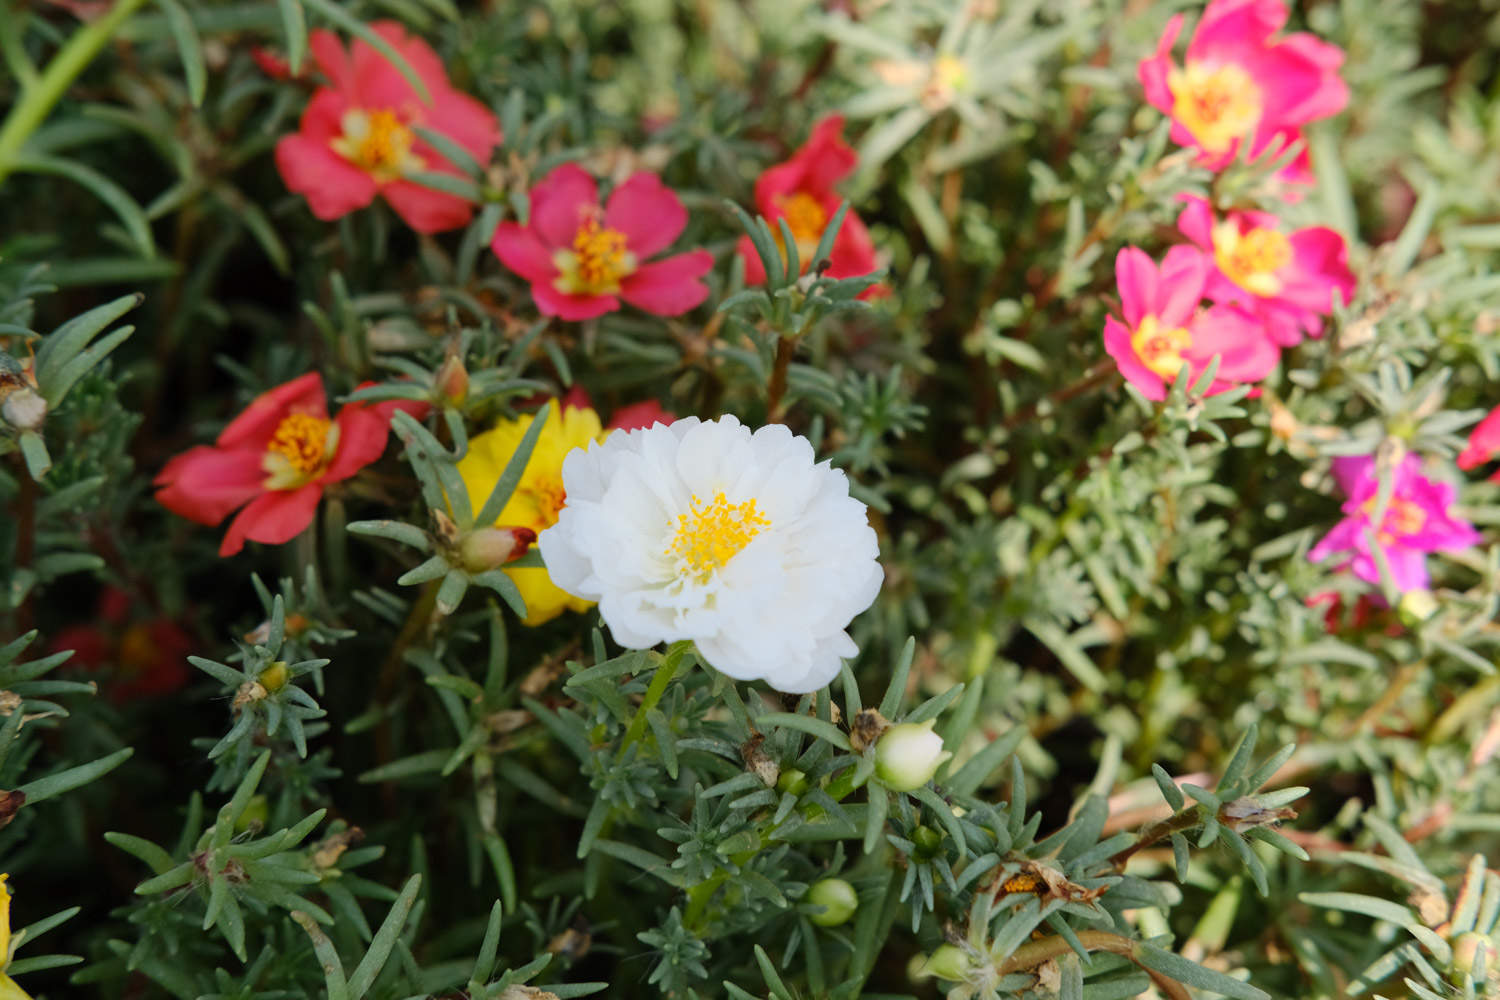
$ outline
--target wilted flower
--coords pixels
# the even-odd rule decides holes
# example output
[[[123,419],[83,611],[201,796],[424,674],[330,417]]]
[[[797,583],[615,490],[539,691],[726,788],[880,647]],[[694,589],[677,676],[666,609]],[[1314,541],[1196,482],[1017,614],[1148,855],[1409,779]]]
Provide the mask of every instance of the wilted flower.
[[[112,680],[103,686],[116,703],[168,693],[182,686],[192,676],[185,660],[193,645],[191,637],[178,623],[163,617],[146,617],[134,612],[130,595],[117,587],[107,587],[101,595],[91,623],[76,625],[60,630],[51,640],[52,651],[73,650],[67,665],[94,671],[108,671]]]
[[[1262,323],[1235,305],[1198,309],[1211,264],[1196,248],[1179,245],[1168,252],[1159,270],[1149,256],[1137,248],[1122,248],[1116,259],[1116,275],[1125,323],[1108,316],[1104,332],[1104,345],[1126,379],[1148,398],[1158,401],[1166,397],[1167,386],[1187,363],[1195,380],[1217,354],[1221,362],[1209,394],[1225,391],[1237,384],[1254,382],[1266,376],[1279,361],[1279,352]]]
[[[1482,538],[1472,526],[1448,513],[1457,495],[1453,485],[1429,480],[1421,474],[1421,459],[1410,453],[1391,471],[1391,490],[1380,524],[1374,522],[1380,484],[1374,455],[1333,459],[1332,473],[1347,498],[1342,508],[1346,516],[1309,551],[1309,558],[1316,562],[1336,553],[1353,553],[1337,567],[1351,569],[1357,578],[1379,585],[1381,578],[1371,539],[1383,555],[1396,588],[1403,592],[1427,588],[1429,581],[1424,555],[1436,551],[1456,551],[1478,543]]]
[[[944,749],[942,737],[934,732],[935,720],[930,719],[920,723],[899,723],[886,728],[874,746],[875,775],[888,787],[897,791],[911,791],[924,785],[934,777],[938,768],[953,755]]]
[[[1182,14],[1169,19],[1155,53],[1140,63],[1138,72],[1148,102],[1173,118],[1172,138],[1182,146],[1200,149],[1199,163],[1218,170],[1238,156],[1242,140],[1249,139],[1251,158],[1258,157],[1278,140],[1284,145],[1301,139],[1299,126],[1339,113],[1348,102],[1348,89],[1338,74],[1344,55],[1341,49],[1304,32],[1273,38],[1286,22],[1288,11],[1282,0],[1215,0],[1208,5],[1188,45],[1183,66],[1175,66],[1170,52],[1182,28]],[[1305,150],[1293,164],[1293,179],[1306,176]]]
[[[843,628],[874,600],[883,578],[875,533],[868,524],[864,505],[849,496],[845,473],[815,461],[811,443],[778,424],[751,431],[729,415],[710,422],[689,418],[664,426],[613,434],[604,442],[570,454],[562,466],[567,499],[555,526],[541,533],[538,544],[554,583],[573,595],[596,601],[616,641],[629,648],[647,648],[664,641],[693,640],[707,664],[738,680],[763,679],[778,690],[802,694],[826,685],[858,650]]]
[[[406,178],[417,172],[461,173],[457,168],[415,133],[417,126],[443,134],[484,164],[502,138],[496,117],[481,103],[451,86],[441,60],[428,45],[395,22],[379,22],[370,26],[405,58],[428,89],[432,101],[426,104],[398,69],[367,42],[356,38],[349,54],[331,31],[312,31],[309,49],[331,86],[317,89],[303,115],[298,133],[279,139],[274,156],[287,188],[306,197],[313,214],[323,220],[336,219],[371,202],[378,193],[415,230],[429,234],[462,226],[470,219],[474,206],[460,197],[420,185]]]
[[[615,188],[601,210],[595,179],[580,167],[570,163],[557,167],[530,191],[530,223],[501,222],[494,235],[491,247],[504,264],[531,283],[533,296],[541,313],[569,320],[586,320],[620,308],[622,300],[655,315],[676,316],[702,303],[709,290],[700,278],[712,268],[712,255],[702,248],[648,262],[672,243],[686,226],[688,214],[675,194],[654,174],[639,171]]]
[[[755,182],[756,209],[769,223],[779,245],[782,240],[776,220],[784,219],[793,235],[802,272],[812,266],[815,249],[842,201],[833,186],[854,171],[859,161],[856,153],[842,138],[844,118],[834,114],[819,121],[807,141],[788,161],[766,169]],[[852,210],[846,213],[829,255],[829,278],[859,277],[873,273],[879,266],[872,239],[863,223]],[[762,284],[766,279],[764,268],[748,237],[742,237],[737,248],[744,261],[747,284]],[[880,293],[879,286],[873,286],[860,296],[867,298]]]
[[[1468,470],[1486,464],[1500,454],[1500,406],[1496,406],[1471,432],[1466,447],[1456,460],[1461,469]],[[1500,482],[1500,469],[1488,477],[1493,481]]]
[[[1208,277],[1204,294],[1213,301],[1244,305],[1261,316],[1273,341],[1282,346],[1294,346],[1306,336],[1320,336],[1324,317],[1330,314],[1335,297],[1348,304],[1356,284],[1348,265],[1345,239],[1327,227],[1308,227],[1283,235],[1275,215],[1261,212],[1231,212],[1216,224],[1208,201],[1198,196],[1183,196],[1187,205],[1178,218],[1178,229],[1204,251],[1211,253],[1214,265]]]
[[[238,553],[246,540],[279,545],[293,538],[311,523],[325,487],[350,477],[379,458],[386,445],[391,413],[398,409],[421,413],[426,404],[403,402],[345,404],[334,419],[329,419],[321,375],[310,373],[261,394],[219,434],[214,446],[198,446],[170,460],[155,479],[156,499],[173,512],[202,524],[217,525],[238,507],[245,506],[231,523],[219,550],[222,557]]]

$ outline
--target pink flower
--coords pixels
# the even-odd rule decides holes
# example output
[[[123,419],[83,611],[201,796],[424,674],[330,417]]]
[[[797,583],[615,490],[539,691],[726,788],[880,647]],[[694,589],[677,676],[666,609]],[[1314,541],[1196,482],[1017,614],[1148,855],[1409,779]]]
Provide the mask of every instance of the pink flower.
[[[1500,406],[1496,406],[1471,432],[1466,448],[1457,458],[1457,464],[1461,469],[1469,470],[1491,461],[1500,451]],[[1500,482],[1500,470],[1488,477],[1493,481]]]
[[[1348,89],[1337,73],[1343,60],[1342,50],[1307,33],[1296,33],[1273,39],[1287,19],[1287,6],[1280,0],[1213,0],[1207,7],[1189,43],[1182,67],[1173,64],[1170,52],[1182,28],[1182,15],[1174,15],[1168,22],[1155,53],[1140,63],[1138,73],[1148,102],[1173,118],[1172,139],[1183,146],[1199,149],[1199,162],[1210,169],[1220,169],[1237,157],[1242,139],[1249,138],[1251,158],[1260,156],[1279,138],[1284,145],[1302,139],[1298,126],[1339,113],[1348,102]],[[1293,164],[1289,179],[1304,181],[1307,174],[1305,150]]]
[[[331,31],[312,31],[309,50],[332,86],[317,89],[304,113],[298,133],[279,139],[274,154],[287,188],[306,197],[315,217],[330,221],[369,204],[379,193],[406,223],[419,232],[432,233],[463,226],[472,216],[472,205],[462,198],[419,185],[405,178],[416,172],[460,173],[459,169],[416,135],[414,125],[444,134],[484,164],[502,138],[496,117],[480,102],[452,88],[439,57],[424,41],[410,36],[395,22],[379,22],[370,27],[400,52],[427,86],[432,103],[426,104],[393,64],[366,42],[355,39],[350,56]]]
[[[1208,200],[1184,194],[1185,207],[1178,220],[1178,229],[1199,247],[1212,255],[1214,266],[1207,280],[1206,295],[1212,301],[1242,304],[1262,317],[1273,340],[1282,346],[1296,346],[1305,335],[1316,337],[1322,333],[1322,317],[1331,314],[1334,295],[1347,304],[1352,298],[1355,282],[1347,263],[1347,249],[1342,236],[1327,227],[1309,227],[1283,235],[1276,216],[1261,212],[1232,212],[1216,224]]]
[[[1104,333],[1105,348],[1128,381],[1151,400],[1165,399],[1168,384],[1174,380],[1184,363],[1189,364],[1193,380],[1198,378],[1216,354],[1221,361],[1209,394],[1225,391],[1236,384],[1255,382],[1266,376],[1277,364],[1280,354],[1261,323],[1237,306],[1220,306],[1198,309],[1211,264],[1203,254],[1189,246],[1176,246],[1168,252],[1159,270],[1149,256],[1137,248],[1123,248],[1117,256],[1116,273],[1124,323],[1108,316]]]
[[[710,252],[698,249],[648,262],[648,258],[666,249],[686,227],[687,213],[677,196],[650,172],[637,172],[616,188],[601,211],[596,183],[586,171],[572,163],[557,167],[530,191],[530,224],[500,223],[491,246],[504,265],[530,282],[540,312],[576,322],[620,309],[621,299],[648,312],[664,316],[679,315],[702,303],[709,290],[700,279],[714,264]]]
[[[244,507],[231,523],[219,550],[221,557],[237,554],[247,539],[267,544],[286,543],[310,524],[326,486],[347,479],[379,458],[385,447],[391,414],[398,408],[420,415],[427,404],[403,402],[346,404],[330,421],[321,376],[312,372],[261,394],[219,434],[214,446],[197,446],[169,461],[155,479],[156,499],[174,513],[206,525],[217,525],[237,508]]]
[[[1332,473],[1347,498],[1342,507],[1345,516],[1307,554],[1316,563],[1335,553],[1353,553],[1337,567],[1351,569],[1358,578],[1377,585],[1381,579],[1371,543],[1372,538],[1385,557],[1394,583],[1401,592],[1426,589],[1429,579],[1424,557],[1427,552],[1459,550],[1478,543],[1482,538],[1471,525],[1449,514],[1457,492],[1451,484],[1431,481],[1421,475],[1421,459],[1410,453],[1391,472],[1392,488],[1379,526],[1373,520],[1380,484],[1374,455],[1334,459]]]
[[[807,271],[826,228],[842,201],[833,186],[854,171],[858,162],[857,153],[842,140],[843,116],[831,115],[817,123],[806,143],[787,161],[764,170],[754,185],[757,211],[768,221],[780,247],[782,240],[776,220],[783,217],[793,235],[802,273]],[[829,278],[859,277],[873,273],[880,267],[873,243],[863,223],[852,210],[846,213],[829,255]],[[746,282],[752,286],[766,282],[765,268],[748,237],[741,237],[737,249],[744,261]],[[885,293],[881,286],[871,286],[860,297],[868,298]]]

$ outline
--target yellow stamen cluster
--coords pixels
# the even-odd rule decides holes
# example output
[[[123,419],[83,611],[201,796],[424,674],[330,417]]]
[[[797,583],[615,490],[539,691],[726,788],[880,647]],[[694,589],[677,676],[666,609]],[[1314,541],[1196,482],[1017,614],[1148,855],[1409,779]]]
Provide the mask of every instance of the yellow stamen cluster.
[[[304,413],[292,413],[283,418],[267,443],[262,465],[268,476],[265,484],[268,489],[282,490],[298,488],[315,478],[328,464],[337,446],[338,429],[329,419]]]
[[[798,191],[788,196],[782,196],[777,199],[777,204],[782,210],[788,226],[800,246],[806,241],[810,241],[814,246],[821,237],[828,221],[828,216],[821,204],[816,198],[806,192]]]
[[[1158,376],[1169,382],[1175,379],[1183,364],[1182,352],[1192,345],[1191,333],[1186,328],[1163,329],[1156,316],[1146,316],[1131,334],[1131,346],[1144,365]]]
[[[1214,227],[1212,237],[1216,265],[1229,279],[1252,293],[1264,297],[1276,295],[1281,289],[1282,282],[1277,272],[1292,262],[1293,252],[1289,239],[1279,231],[1257,227],[1241,234],[1233,222],[1226,221]]]
[[[566,259],[560,269],[559,287],[564,291],[575,294],[611,294],[619,291],[621,280],[635,269],[635,257],[628,251],[627,238],[622,232],[602,225],[596,212],[584,217],[574,236],[571,252],[565,251]]]
[[[414,137],[412,130],[390,109],[365,110],[353,109],[343,114],[342,123],[343,134],[332,141],[333,150],[356,166],[372,175],[378,182],[388,183],[423,167],[422,159],[412,152]]]
[[[722,490],[705,506],[696,495],[692,497],[691,513],[678,516],[675,536],[664,554],[677,558],[682,575],[704,584],[770,524],[754,498],[737,504],[730,503]]]
[[[1378,541],[1383,545],[1388,545],[1399,539],[1417,534],[1425,525],[1428,516],[1420,505],[1412,501],[1397,497],[1393,497],[1387,502],[1384,519],[1376,531]],[[1373,496],[1361,506],[1366,516],[1373,518],[1378,498]]]
[[[1168,76],[1168,86],[1174,98],[1172,116],[1186,128],[1205,151],[1215,154],[1226,153],[1235,141],[1252,132],[1260,121],[1263,105],[1261,94],[1252,77],[1240,66],[1230,63],[1215,66],[1190,61],[1183,69],[1172,68]]]

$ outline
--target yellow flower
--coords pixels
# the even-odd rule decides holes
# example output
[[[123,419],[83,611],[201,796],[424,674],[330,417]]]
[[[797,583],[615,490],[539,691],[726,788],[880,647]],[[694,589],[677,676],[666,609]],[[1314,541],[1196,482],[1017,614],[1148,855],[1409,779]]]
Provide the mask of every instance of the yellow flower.
[[[11,895],[5,883],[9,874],[0,874],[0,1000],[30,1000],[29,995],[23,990],[4,972],[11,964],[12,939],[10,927],[10,907]]]
[[[555,400],[548,402],[546,422],[516,489],[494,524],[507,527],[525,527],[539,533],[555,524],[566,497],[561,476],[563,460],[570,451],[606,437],[597,413],[590,408],[570,407],[563,410]],[[525,415],[518,419],[501,421],[494,429],[471,438],[466,456],[457,464],[474,512],[479,512],[534,418]],[[554,585],[544,568],[502,569],[518,586],[529,611],[524,624],[537,625],[557,617],[563,610],[586,611],[594,603],[568,594]]]

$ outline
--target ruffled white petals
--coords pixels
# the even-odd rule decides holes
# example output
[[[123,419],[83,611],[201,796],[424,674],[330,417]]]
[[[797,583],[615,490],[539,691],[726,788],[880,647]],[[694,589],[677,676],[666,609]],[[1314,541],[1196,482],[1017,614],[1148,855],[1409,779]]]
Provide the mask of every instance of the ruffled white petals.
[[[853,616],[871,605],[883,580],[875,534],[868,523],[864,505],[850,497],[845,474],[816,461],[810,442],[778,424],[751,431],[730,415],[708,423],[692,418],[623,433],[570,454],[562,466],[567,500],[556,525],[541,533],[537,542],[552,580],[567,593],[596,602],[616,641],[629,648],[691,638],[709,664],[737,680],[763,679],[778,690],[801,694],[827,685],[857,648],[844,630]]]

